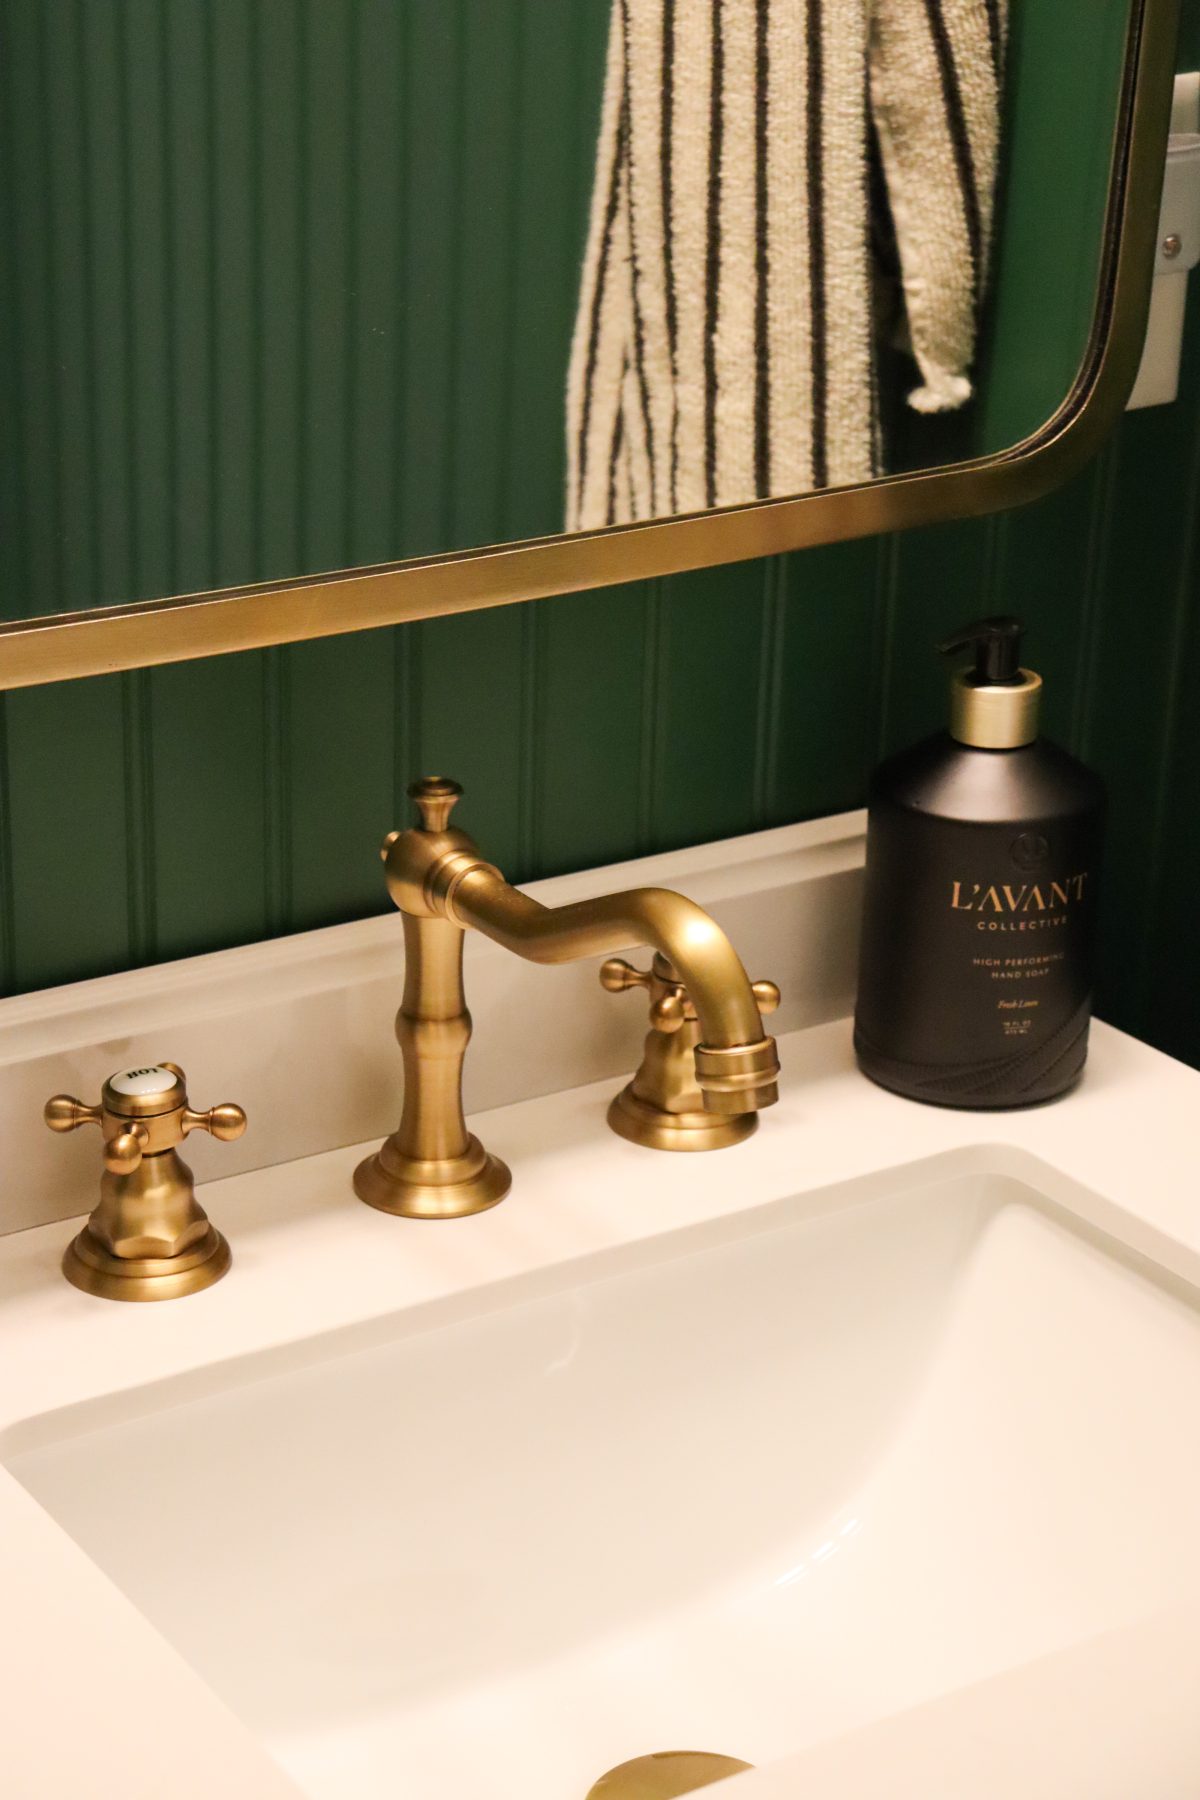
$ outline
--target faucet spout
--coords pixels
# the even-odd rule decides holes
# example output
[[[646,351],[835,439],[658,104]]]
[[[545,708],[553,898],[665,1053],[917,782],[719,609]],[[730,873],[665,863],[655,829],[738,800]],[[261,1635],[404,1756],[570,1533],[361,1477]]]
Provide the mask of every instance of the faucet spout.
[[[564,963],[641,943],[660,952],[687,986],[703,1035],[694,1052],[697,1082],[710,1111],[736,1115],[756,1112],[777,1100],[778,1061],[774,1040],[764,1034],[757,1002],[741,963],[724,932],[697,904],[669,890],[644,887],[549,909],[515,888],[481,856],[471,838],[450,826],[450,813],[462,789],[445,777],[427,777],[408,790],[420,810],[420,825],[388,836],[382,851],[390,894],[405,918],[406,985],[396,1027],[405,1067],[404,1107],[399,1128],[355,1173],[355,1187],[361,1198],[386,1211],[421,1217],[463,1216],[496,1203],[509,1188],[509,1172],[467,1132],[461,1104],[461,1072],[471,1028],[462,985],[462,947],[465,931],[473,928],[531,962]]]
[[[525,959],[546,964],[564,963],[640,944],[663,953],[691,994],[701,1026],[703,1040],[696,1050],[697,1078],[712,1110],[728,1113],[755,1112],[777,1100],[778,1061],[773,1040],[764,1035],[760,1013],[743,966],[727,936],[701,907],[676,892],[659,888],[633,889],[549,909],[510,885],[496,870],[478,864],[463,871],[448,870],[432,884],[448,919],[465,929],[474,928]]]

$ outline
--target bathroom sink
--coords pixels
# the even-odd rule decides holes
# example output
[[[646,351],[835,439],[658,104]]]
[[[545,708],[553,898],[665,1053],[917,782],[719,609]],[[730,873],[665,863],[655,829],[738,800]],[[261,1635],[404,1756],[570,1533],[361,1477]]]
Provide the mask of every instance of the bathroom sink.
[[[1025,1182],[981,1168],[977,1153],[869,1185],[850,1183],[644,1240],[27,1422],[0,1444],[2,1462],[208,1682],[314,1800],[581,1800],[607,1768],[648,1751],[693,1748],[766,1766],[803,1748],[1083,1642],[1199,1590],[1200,1437],[1200,1322],[1195,1295]]]

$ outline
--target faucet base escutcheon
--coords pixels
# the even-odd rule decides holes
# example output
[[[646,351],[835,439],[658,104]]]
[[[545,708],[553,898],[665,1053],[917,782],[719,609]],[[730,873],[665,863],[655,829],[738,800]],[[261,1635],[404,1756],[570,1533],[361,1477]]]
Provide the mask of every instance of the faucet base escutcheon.
[[[505,1163],[485,1150],[477,1138],[470,1135],[465,1152],[460,1157],[421,1161],[403,1154],[390,1138],[379,1150],[359,1164],[352,1179],[356,1195],[368,1205],[394,1216],[419,1219],[445,1219],[471,1216],[495,1206],[510,1191],[512,1176]]]
[[[104,1248],[86,1226],[69,1245],[62,1260],[63,1273],[73,1286],[95,1297],[128,1301],[151,1301],[179,1298],[201,1291],[219,1281],[232,1265],[229,1243],[210,1223],[203,1238],[189,1252],[160,1258],[115,1256]]]
[[[609,1128],[626,1140],[647,1148],[676,1151],[704,1151],[722,1148],[741,1142],[754,1133],[758,1125],[758,1114],[718,1115],[705,1110],[670,1112],[637,1096],[632,1081],[614,1097],[607,1111]]]

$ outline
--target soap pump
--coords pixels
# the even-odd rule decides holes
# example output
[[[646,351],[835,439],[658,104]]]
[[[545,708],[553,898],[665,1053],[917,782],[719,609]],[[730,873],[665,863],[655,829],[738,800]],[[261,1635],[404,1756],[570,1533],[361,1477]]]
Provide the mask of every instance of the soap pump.
[[[956,671],[951,678],[950,736],[958,743],[978,749],[1003,750],[1018,748],[1037,739],[1042,685],[1041,676],[1020,666],[1023,626],[1015,617],[999,616],[980,620],[937,645],[943,656],[965,651],[973,653],[973,668]]]
[[[1096,774],[1038,733],[1042,680],[1021,663],[1023,625],[1014,617],[982,618],[937,646],[946,655],[970,654],[971,662],[951,676],[949,728],[882,763],[871,780],[868,808],[867,858],[855,1043],[860,1068],[877,1083],[915,1100],[965,1108],[1010,1108],[1053,1098],[1073,1086],[1085,1066],[1090,1018],[1097,877],[1102,835],[1103,789]]]

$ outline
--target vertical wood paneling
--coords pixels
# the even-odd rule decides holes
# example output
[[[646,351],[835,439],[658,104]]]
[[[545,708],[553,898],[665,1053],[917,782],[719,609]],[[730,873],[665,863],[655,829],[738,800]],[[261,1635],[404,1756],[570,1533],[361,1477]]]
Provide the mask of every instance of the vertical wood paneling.
[[[266,777],[274,723],[263,694],[263,657],[255,655],[183,664],[153,672],[148,725],[153,749],[151,812],[154,852],[156,957],[166,959],[267,935],[284,927],[270,906],[267,867],[272,848],[269,787]]]
[[[524,611],[537,619],[542,636],[536,715],[539,744],[536,791],[536,830],[529,872],[542,875],[629,857],[639,852],[642,775],[653,754],[647,731],[642,688],[646,664],[658,660],[645,654],[646,616],[655,603],[654,584],[642,583],[610,589],[602,608],[591,594],[567,596]]]
[[[1167,748],[1155,796],[1155,829],[1152,860],[1145,876],[1142,913],[1147,925],[1141,950],[1145,985],[1143,1006],[1136,1019],[1136,1028],[1162,1049],[1200,1066],[1200,1020],[1196,1001],[1200,990],[1200,938],[1195,925],[1195,895],[1200,889],[1200,829],[1197,822],[1200,769],[1200,605],[1195,604],[1198,575],[1197,492],[1200,487],[1200,444],[1193,447],[1191,492],[1176,587],[1177,646],[1166,710]]]
[[[399,397],[396,472],[397,538],[410,554],[423,554],[451,542],[455,407],[455,359],[460,299],[456,286],[458,255],[456,223],[461,211],[463,176],[460,151],[464,126],[463,0],[447,0],[437,9],[421,5],[406,9],[405,71],[402,91],[405,187],[399,199],[404,225],[404,278],[398,299],[403,325],[403,381]],[[411,279],[419,265],[424,279]]]
[[[749,828],[748,804],[753,798],[758,760],[758,709],[760,694],[760,650],[772,564],[763,562],[684,574],[665,584],[656,676],[657,737],[652,795],[651,827],[654,843],[666,848]]]
[[[10,727],[7,694],[0,701],[0,993],[7,994],[14,992],[18,986],[17,958],[14,938],[16,914],[12,808],[10,803],[12,766],[9,749]]]
[[[0,242],[9,248],[0,257],[0,318],[9,321],[10,329],[0,332],[0,394],[4,397],[5,432],[16,451],[0,457],[0,610],[0,617],[20,616],[26,609],[27,579],[23,522],[26,510],[26,471],[22,461],[23,417],[21,366],[24,354],[19,333],[20,283],[18,272],[18,218],[14,181],[0,179]],[[14,171],[17,128],[13,76],[14,35],[10,18],[0,10],[0,166]]]
[[[394,794],[391,758],[394,676],[387,632],[365,632],[346,639],[320,640],[288,650],[287,702],[283,753],[287,763],[289,925],[294,930],[380,910],[379,844],[394,822]]]
[[[304,568],[316,570],[344,566],[348,555],[349,523],[348,469],[344,457],[349,394],[350,326],[349,279],[354,260],[353,212],[344,203],[352,188],[356,8],[346,13],[319,0],[307,0],[302,9],[297,105],[302,125],[301,285],[303,300],[301,387],[301,546]]]
[[[452,288],[457,349],[453,395],[454,473],[451,490],[451,544],[484,544],[504,535],[503,503],[506,479],[498,449],[506,442],[513,373],[511,348],[516,335],[514,241],[518,188],[513,176],[521,123],[518,107],[516,8],[499,0],[486,8],[468,7],[461,36],[462,102],[456,154],[461,168],[460,204],[453,223],[456,251]]]
[[[125,739],[121,725],[121,676],[22,691],[5,696],[7,828],[12,848],[11,932],[16,990],[31,989],[129,967],[139,959],[133,936],[138,909],[126,859],[128,792]]]
[[[219,274],[215,258],[215,171],[211,108],[212,16],[203,9],[174,6],[164,12],[164,77],[167,85],[162,174],[166,199],[165,247],[173,385],[169,463],[175,580],[177,588],[198,590],[217,584],[219,567],[217,478],[215,310]]]
[[[304,285],[302,251],[303,187],[294,175],[301,161],[304,128],[295,103],[301,85],[300,0],[280,0],[276,6],[255,8],[256,55],[260,100],[255,119],[257,285],[260,294],[257,383],[259,395],[252,489],[258,532],[258,570],[294,571],[302,567],[302,465],[304,334]]]
[[[86,228],[86,151],[79,101],[78,18],[73,8],[66,8],[56,24],[43,17],[44,96],[47,118],[54,123],[48,142],[49,216],[52,279],[48,300],[53,309],[53,341],[55,349],[55,403],[61,492],[69,498],[60,518],[61,603],[69,608],[87,606],[95,590],[93,473],[95,446],[91,425],[88,373],[94,355],[89,302],[88,234]]]
[[[98,594],[135,596],[138,591],[132,552],[135,526],[130,470],[133,452],[127,267],[122,248],[133,225],[128,216],[121,104],[122,16],[113,0],[95,6],[80,0],[80,104],[84,120],[89,180],[85,198],[93,339],[90,365],[93,469],[95,488]],[[50,610],[32,577],[26,600],[30,611]]]
[[[253,14],[241,0],[219,0],[207,10],[207,66],[210,72],[206,125],[209,149],[209,312],[214,353],[210,361],[211,383],[212,476],[217,584],[235,583],[242,569],[256,566],[259,552],[253,458],[260,439],[257,420],[259,335],[268,323],[260,316],[256,280],[255,160],[258,147],[255,114],[259,102]]]
[[[590,179],[609,0],[554,0],[213,0],[201,7],[158,0],[0,0],[0,574],[0,609],[12,613],[362,561],[552,527],[562,498],[561,394]],[[1197,483],[1200,478],[1200,298],[1194,295],[1181,402],[1130,419],[1098,462],[1067,489],[1020,513],[515,609],[0,698],[0,980],[8,992],[385,908],[376,852],[415,773],[448,768],[469,787],[463,817],[515,878],[546,873],[855,805],[875,756],[938,725],[945,684],[931,641],[986,607],[1024,613],[1054,735],[1093,757],[1113,792],[1101,999],[1106,1014],[1200,1063],[1200,959],[1189,900],[1200,879]],[[1053,319],[1080,311],[1067,281],[1025,293],[1021,382],[990,397],[996,430],[1075,349]],[[1077,156],[1080,192],[1095,182],[1098,137],[1069,121],[1037,156]],[[1021,169],[1016,219],[1033,220],[1037,167]],[[1188,0],[1184,63],[1200,58],[1200,2]],[[1095,66],[1112,53],[1112,34],[1087,48]]]
[[[1088,695],[1084,749],[1106,777],[1111,809],[1102,922],[1103,1005],[1139,1031],[1146,1027],[1155,964],[1165,955],[1155,918],[1163,902],[1161,872],[1172,860],[1167,796],[1181,723],[1179,702],[1187,674],[1182,665],[1189,615],[1197,610],[1194,545],[1200,454],[1200,360],[1194,335],[1189,342],[1177,405],[1133,414],[1126,420],[1115,451],[1109,516],[1126,526],[1110,531],[1098,584],[1095,657]],[[1200,835],[1200,820],[1194,812],[1190,835]],[[1200,314],[1193,302],[1191,325],[1194,334]]]
[[[1200,522],[1200,432],[1196,430],[1188,447],[1187,509],[1183,519],[1161,520],[1158,529],[1173,532],[1177,550],[1173,611],[1176,643],[1170,690],[1164,697],[1167,731],[1167,755],[1158,772],[1155,807],[1158,824],[1143,906],[1156,947],[1147,954],[1146,1005],[1136,1027],[1163,1049],[1200,1066],[1200,934],[1196,933],[1194,896],[1200,889],[1200,736]],[[1195,421],[1200,380],[1200,304],[1194,291],[1182,378],[1187,408]],[[1188,0],[1182,13],[1178,67],[1195,69],[1200,63],[1200,5]]]
[[[152,672],[134,671],[120,676],[122,751],[122,791],[124,803],[124,852],[128,903],[129,953],[132,963],[148,963],[158,959],[158,892],[157,888],[158,844],[155,829],[155,773],[150,709],[154,678]],[[109,804],[113,814],[117,813],[115,791]]]
[[[404,371],[402,356],[404,287],[403,140],[404,23],[407,9],[385,0],[364,0],[354,46],[353,82],[357,100],[353,121],[353,259],[350,275],[352,349],[346,461],[350,490],[350,560],[357,565],[387,560],[396,541],[395,470],[401,447],[398,429],[398,402]],[[375,185],[363,179],[363,170],[378,170],[378,181],[391,191],[395,203],[383,213],[374,202]]]
[[[874,761],[877,711],[872,635],[876,611],[885,600],[890,564],[885,545],[873,539],[781,559],[778,568],[778,601],[774,632],[766,642],[773,691],[763,697],[770,711],[765,738],[765,783],[760,824],[771,825],[859,804],[867,774]]]
[[[410,746],[418,766],[413,772],[437,771],[453,773],[469,790],[471,803],[463,808],[474,830],[488,834],[489,858],[507,868],[520,867],[522,812],[520,788],[524,707],[522,684],[524,672],[520,609],[504,609],[436,620],[420,626],[420,715]]]
[[[61,473],[56,452],[58,429],[54,306],[45,299],[54,292],[50,216],[46,191],[49,177],[46,54],[38,13],[22,8],[9,21],[5,35],[8,130],[5,163],[11,196],[12,237],[8,249],[16,292],[11,321],[19,347],[9,420],[12,451],[20,461],[24,548],[22,594],[9,609],[13,614],[57,609],[60,591],[60,554]]]
[[[129,374],[128,475],[134,531],[132,551],[132,587],[137,595],[168,592],[174,573],[171,463],[173,367],[170,296],[164,229],[168,200],[164,174],[166,99],[164,92],[163,9],[157,0],[124,0],[120,14],[118,113],[119,154],[127,224],[121,240]]]

